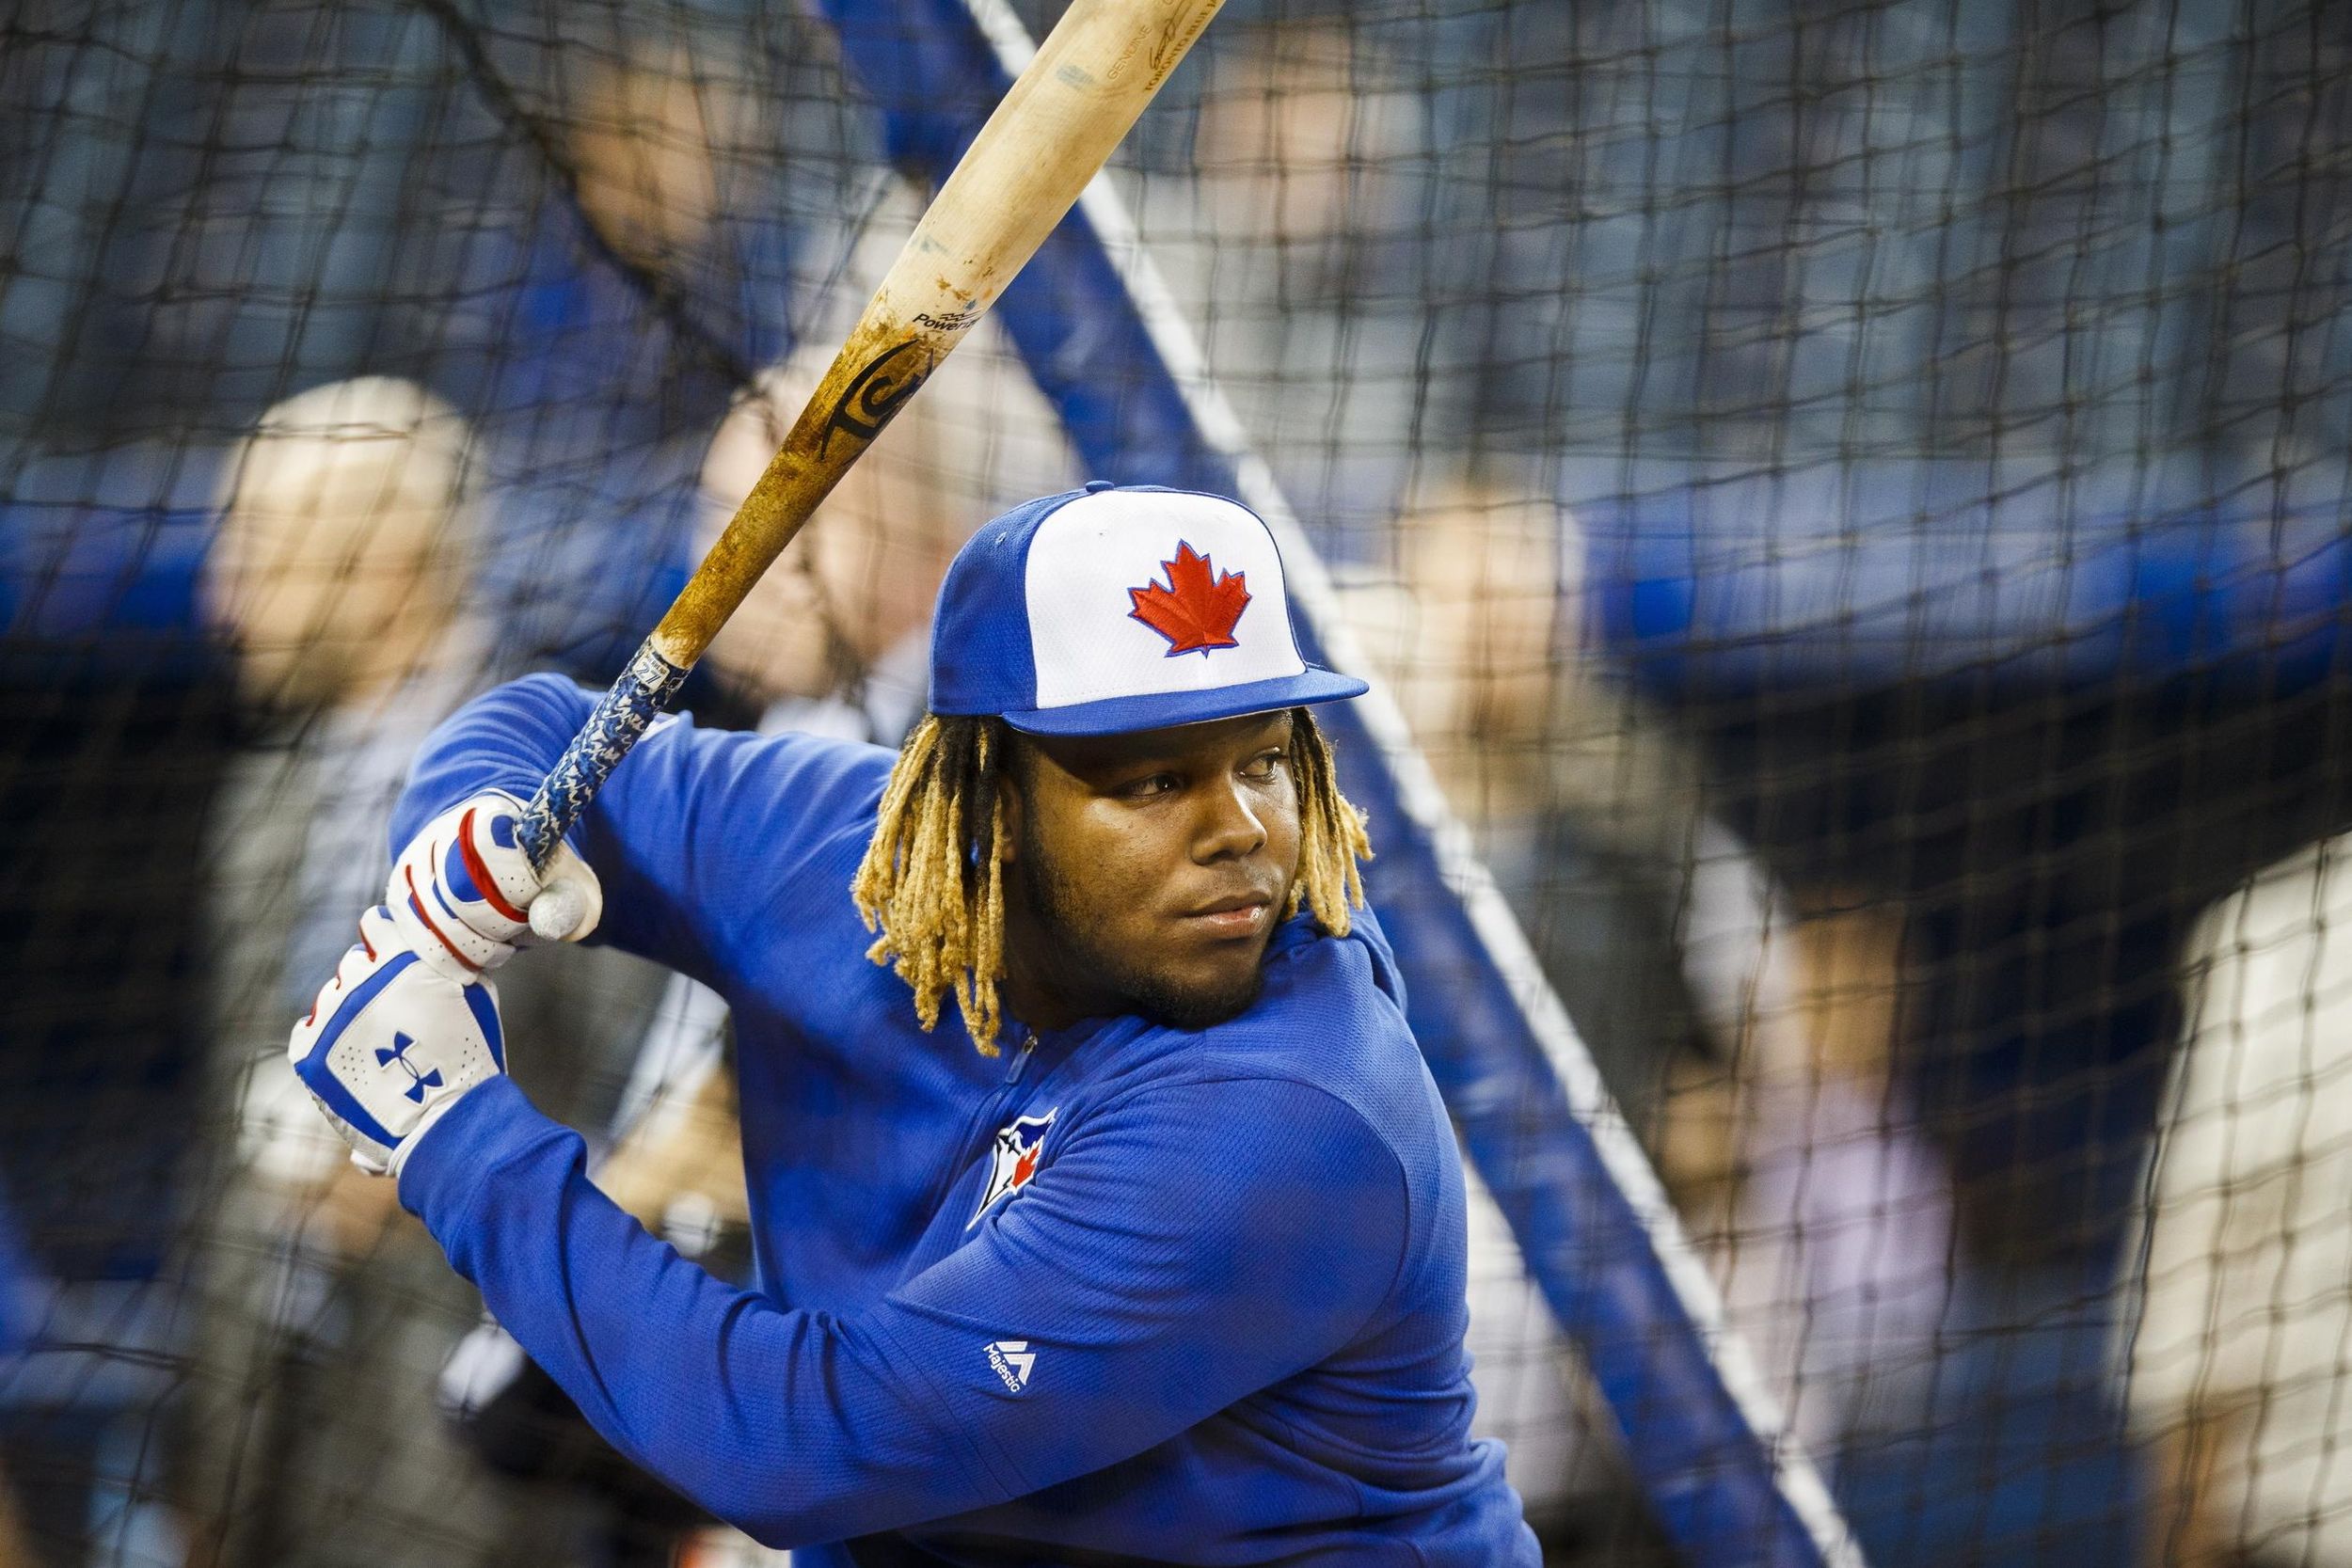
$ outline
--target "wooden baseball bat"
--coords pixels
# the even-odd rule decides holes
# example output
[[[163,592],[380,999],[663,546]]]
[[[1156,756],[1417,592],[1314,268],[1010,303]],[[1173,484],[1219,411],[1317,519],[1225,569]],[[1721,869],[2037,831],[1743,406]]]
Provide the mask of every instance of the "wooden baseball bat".
[[[1074,0],[940,189],[781,447],[699,567],[530,801],[520,830],[533,865],[541,866],[613,768],[668,705],[721,627],[839,479],[995,299],[1064,215],[1221,6],[1223,0]]]

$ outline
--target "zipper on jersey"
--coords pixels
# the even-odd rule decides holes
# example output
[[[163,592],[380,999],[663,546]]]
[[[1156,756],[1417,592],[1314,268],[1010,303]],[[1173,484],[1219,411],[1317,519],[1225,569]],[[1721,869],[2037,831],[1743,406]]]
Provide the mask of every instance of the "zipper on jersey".
[[[1026,1031],[1019,1050],[1013,1053],[999,1089],[990,1095],[975,1112],[952,1150],[926,1205],[926,1214],[934,1218],[949,1191],[972,1159],[970,1153],[976,1138],[988,1132],[1012,1098],[1040,1040],[1034,1030]]]
[[[1009,1086],[1018,1084],[1039,1042],[1036,1033],[1032,1030],[1026,1032],[1021,1046],[1009,1064],[1004,1082]]]

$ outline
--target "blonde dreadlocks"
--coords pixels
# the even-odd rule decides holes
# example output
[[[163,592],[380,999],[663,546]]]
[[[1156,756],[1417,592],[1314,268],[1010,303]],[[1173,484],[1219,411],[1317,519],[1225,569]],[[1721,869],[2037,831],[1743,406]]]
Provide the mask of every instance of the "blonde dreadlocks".
[[[881,800],[877,828],[850,889],[868,929],[879,933],[866,957],[892,969],[913,989],[918,1020],[927,1032],[936,1026],[943,998],[952,990],[965,1025],[983,1055],[997,1055],[1004,944],[1002,778],[1011,744],[1005,726],[994,717],[927,716],[903,745]],[[1364,902],[1358,863],[1372,856],[1362,815],[1340,793],[1329,745],[1305,707],[1295,708],[1290,757],[1301,811],[1299,864],[1285,918],[1306,904],[1326,932],[1343,937],[1351,927],[1350,909]]]

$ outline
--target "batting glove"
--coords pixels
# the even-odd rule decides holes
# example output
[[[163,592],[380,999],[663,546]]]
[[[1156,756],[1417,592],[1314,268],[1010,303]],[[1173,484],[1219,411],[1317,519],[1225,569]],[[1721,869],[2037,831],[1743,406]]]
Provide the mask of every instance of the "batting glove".
[[[549,940],[580,941],[593,931],[601,913],[601,890],[595,873],[568,846],[560,843],[545,875],[533,870],[519,840],[522,802],[501,791],[482,793],[432,819],[403,850],[392,870],[385,902],[401,929],[401,942],[445,976],[461,983],[504,964],[521,938],[532,933]]]
[[[461,985],[439,973],[408,945],[389,911],[380,905],[361,917],[359,941],[347,953],[289,1039],[289,1054],[297,1075],[350,1146],[354,1162],[371,1173],[397,1175],[419,1136],[468,1091],[504,1071],[502,1033],[495,988],[486,978]]]

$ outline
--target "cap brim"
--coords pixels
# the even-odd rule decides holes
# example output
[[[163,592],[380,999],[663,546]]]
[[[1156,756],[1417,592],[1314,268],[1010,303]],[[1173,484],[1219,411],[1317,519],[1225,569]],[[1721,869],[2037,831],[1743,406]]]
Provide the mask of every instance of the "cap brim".
[[[1301,673],[1212,689],[1129,696],[1057,707],[1007,712],[1001,716],[1010,727],[1028,734],[1073,736],[1127,734],[1167,728],[1356,697],[1370,689],[1365,681],[1309,663]]]

